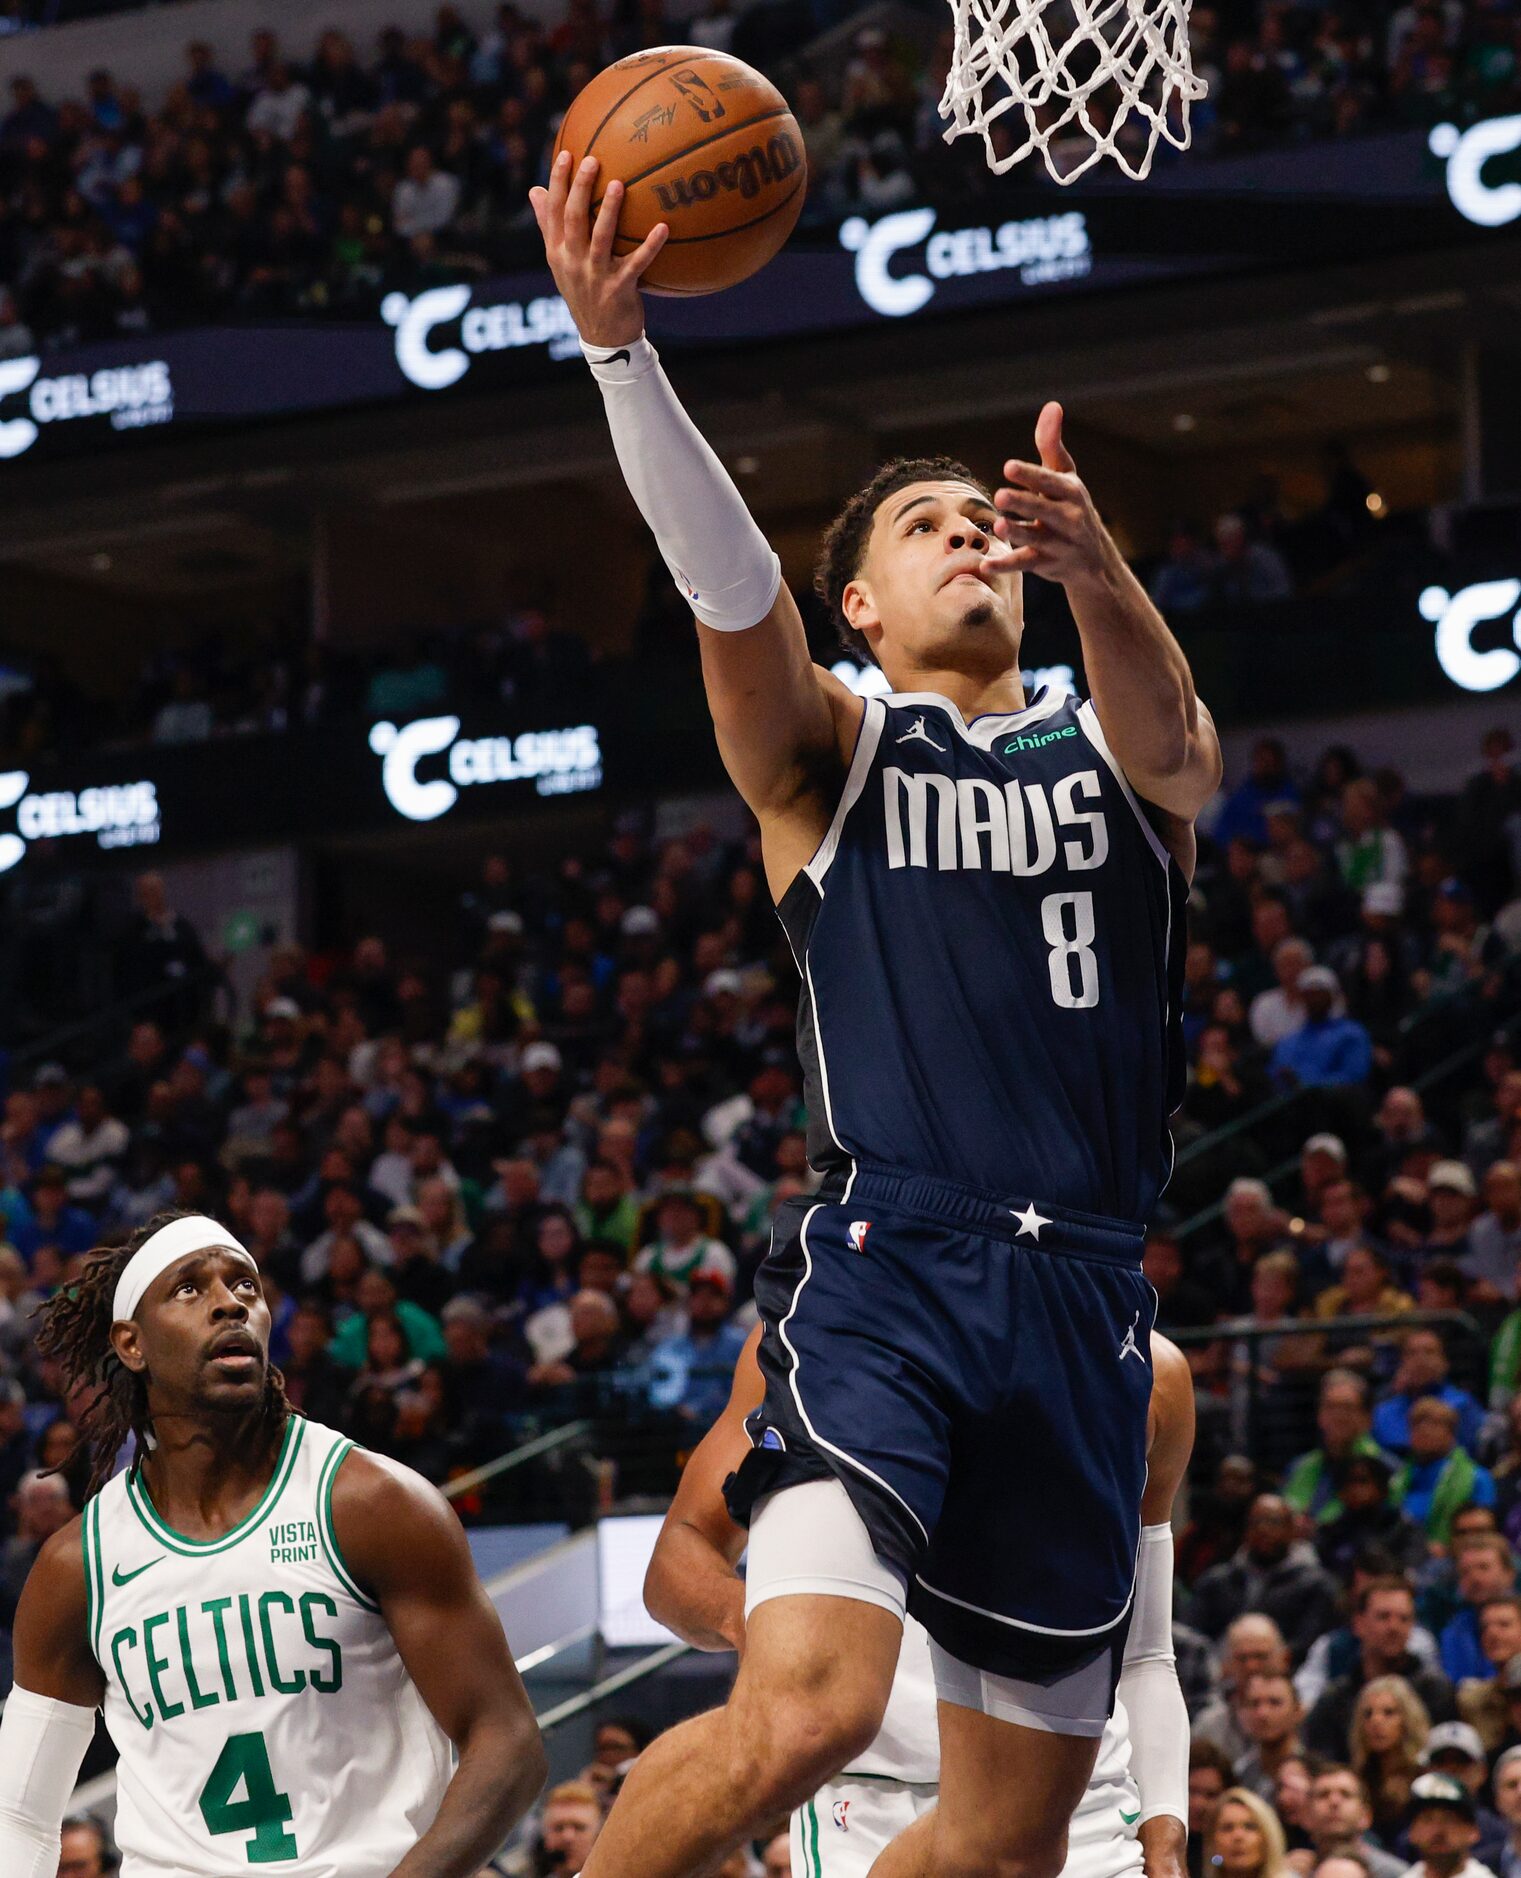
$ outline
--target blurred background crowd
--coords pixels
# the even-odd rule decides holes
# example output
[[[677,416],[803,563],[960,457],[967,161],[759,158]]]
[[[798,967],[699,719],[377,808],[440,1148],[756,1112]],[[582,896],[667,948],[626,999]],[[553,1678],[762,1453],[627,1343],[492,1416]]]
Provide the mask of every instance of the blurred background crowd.
[[[333,25],[301,44],[260,28],[239,51],[198,40],[185,48],[183,77],[151,96],[97,68],[77,95],[47,96],[21,71],[11,78],[0,123],[0,358],[178,325],[299,314],[373,315],[383,295],[536,262],[526,190],[540,180],[567,102],[606,62],[651,45],[688,42],[735,53],[783,82],[805,134],[811,170],[807,216],[816,224],[984,191],[987,174],[975,139],[944,145],[937,111],[950,52],[950,27],[929,4],[875,5],[858,15],[837,0],[714,0],[680,10],[662,0],[570,0],[563,17],[547,25],[506,1],[494,10],[443,4],[427,33],[391,25],[366,44]],[[1194,114],[1196,154],[1228,155],[1369,130],[1471,121],[1521,106],[1521,13],[1512,0],[1428,0],[1391,7],[1360,1],[1226,0],[1192,10],[1193,62],[1211,89]],[[65,0],[0,0],[0,24],[16,32],[77,10]]]
[[[724,1401],[777,1204],[810,1188],[793,1034],[796,974],[767,899],[755,838],[654,838],[644,817],[623,814],[602,846],[541,867],[493,854],[455,904],[437,909],[448,965],[397,956],[379,932],[341,953],[272,950],[246,1010],[231,1005],[220,963],[153,873],[136,878],[132,919],[113,941],[118,991],[137,1001],[118,1051],[14,1070],[0,1121],[0,1638],[36,1549],[78,1506],[70,1404],[32,1345],[31,1313],[88,1250],[174,1205],[225,1217],[258,1258],[275,1308],[275,1352],[296,1405],[442,1482],[577,1417],[589,1422],[604,1493],[660,1495]],[[1179,1640],[1195,1727],[1196,1853],[1245,1878],[1309,1869],[1333,1841],[1377,1878],[1417,1859],[1410,1791],[1424,1768],[1454,1771],[1466,1796],[1432,1804],[1439,1826],[1474,1827],[1496,1878],[1512,1878],[1509,1817],[1520,1820],[1521,1650],[1521,1292],[1521,779],[1508,732],[1496,728],[1459,795],[1410,800],[1394,771],[1366,774],[1351,748],[1333,747],[1304,775],[1266,738],[1212,807],[1191,914],[1184,1023],[1190,1066],[1175,1179],[1145,1251],[1163,1328],[1184,1340],[1197,1382],[1201,1432],[1179,1551]],[[596,1818],[606,1781],[547,1812]]]
[[[1433,663],[1427,595],[1514,576],[1515,431],[1502,249],[1488,308],[1450,246],[1422,269],[1348,269],[1344,302],[1304,316],[1299,365],[1238,358],[1236,285],[1200,290],[1197,327],[1151,326],[1163,289],[1104,299],[1106,330],[1059,384],[1109,387],[1085,421],[1117,532],[1198,666],[1231,677],[1229,775],[1201,825],[1182,1018],[1189,1067],[1173,1176],[1144,1264],[1195,1377],[1200,1438],[1178,1517],[1177,1651],[1193,1724],[1190,1878],[1521,1878],[1521,786],[1511,689],[1479,702]],[[210,882],[281,857],[190,850],[166,820],[164,872],[10,836],[0,935],[0,1694],[16,1597],[40,1545],[79,1508],[73,1402],[35,1349],[33,1312],[87,1252],[173,1205],[216,1212],[256,1254],[275,1310],[275,1353],[296,1406],[444,1483],[477,1543],[508,1525],[583,1529],[598,1511],[658,1511],[725,1397],[777,1205],[811,1189],[794,1034],[797,970],[769,903],[754,832],[725,802],[668,788],[656,760],[579,803],[504,802],[500,820],[300,838],[301,880],[267,930],[242,873],[224,908]],[[397,9],[397,26],[213,32],[200,12],[178,82],[141,90],[92,56],[68,85],[22,75],[99,0],[0,0],[0,361],[177,326],[376,313],[384,293],[541,263],[525,206],[569,98],[608,59],[668,40],[732,50],[782,83],[809,141],[809,242],[846,214],[989,200],[981,150],[939,139],[944,10],[911,0],[568,0],[553,18],[485,4]],[[251,776],[306,734],[363,750],[366,725],[471,709],[514,729],[612,718],[611,701],[696,698],[691,622],[664,574],[614,567],[617,498],[591,472],[518,462],[519,407],[503,399],[490,444],[463,462],[466,403],[430,443],[401,416],[386,443],[312,427],[322,486],[287,481],[277,444],[122,458],[144,509],[94,513],[107,459],[80,454],[23,514],[63,534],[11,611],[31,628],[0,661],[0,789],[74,787],[101,754],[291,732],[249,756]],[[1221,0],[1193,8],[1194,59],[1209,81],[1191,163],[1302,146],[1521,111],[1519,0]],[[980,333],[1028,375],[954,445],[990,463],[1057,345],[1005,309],[995,332],[948,311],[904,371],[889,321],[842,340],[878,374],[833,432],[727,451],[800,593],[817,532],[860,466],[961,422],[963,340]],[[502,1872],[578,1873],[620,1777],[673,1704],[652,1678],[630,1714],[601,1710]],[[473,553],[595,509],[608,521],[608,575],[578,588],[522,548],[460,571]],[[1296,719],[1366,708],[1356,674],[1406,658],[1419,722]],[[103,1878],[111,1848],[88,1819],[65,1831],[63,1878]],[[767,1835],[722,1878],[789,1878],[786,1839]],[[1496,599],[1467,652],[1507,660],[1515,600]],[[1030,644],[1059,659],[1076,643],[1035,586]],[[1062,200],[1039,171],[1002,179],[1016,215]],[[1310,265],[1286,233],[1279,262],[1308,306]],[[131,552],[159,526],[186,538],[151,565]],[[365,526],[355,462],[377,459]],[[1282,719],[1294,750],[1243,730]],[[817,655],[839,656],[802,594]],[[1270,657],[1293,690],[1256,694]],[[180,749],[143,772],[219,758]],[[556,422],[585,419],[567,383]]]

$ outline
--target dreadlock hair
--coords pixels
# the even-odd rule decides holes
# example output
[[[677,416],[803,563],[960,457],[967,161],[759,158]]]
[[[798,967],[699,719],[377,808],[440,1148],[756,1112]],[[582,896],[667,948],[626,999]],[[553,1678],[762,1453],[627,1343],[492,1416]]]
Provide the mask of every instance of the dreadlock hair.
[[[63,1285],[41,1309],[42,1322],[36,1340],[39,1353],[59,1363],[66,1391],[93,1385],[96,1393],[78,1415],[79,1440],[71,1458],[86,1449],[92,1465],[85,1497],[94,1496],[110,1478],[126,1436],[133,1435],[139,1456],[150,1443],[151,1427],[146,1380],[123,1365],[110,1342],[115,1287],[131,1257],[157,1230],[179,1218],[193,1216],[192,1208],[160,1211],[121,1245],[100,1247],[88,1255],[78,1278]],[[263,1412],[273,1426],[282,1426],[290,1410],[279,1370],[268,1368]]]
[[[981,480],[961,462],[946,456],[919,458],[899,458],[884,465],[852,496],[824,534],[814,572],[814,590],[832,615],[843,647],[868,665],[877,663],[867,639],[848,624],[841,603],[846,588],[859,573],[879,505],[894,492],[917,482],[964,482],[979,491],[991,503],[992,497]]]

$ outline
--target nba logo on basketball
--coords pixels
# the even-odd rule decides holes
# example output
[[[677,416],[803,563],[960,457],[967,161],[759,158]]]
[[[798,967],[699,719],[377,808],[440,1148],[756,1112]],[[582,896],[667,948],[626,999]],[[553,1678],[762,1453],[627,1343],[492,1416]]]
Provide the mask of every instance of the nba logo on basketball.
[[[848,1227],[848,1237],[854,1249],[859,1253],[864,1253],[866,1237],[871,1227],[871,1222],[858,1220],[850,1223]]]
[[[851,1802],[847,1800],[836,1800],[833,1804],[833,1818],[835,1826],[841,1831],[849,1831],[847,1815]]]

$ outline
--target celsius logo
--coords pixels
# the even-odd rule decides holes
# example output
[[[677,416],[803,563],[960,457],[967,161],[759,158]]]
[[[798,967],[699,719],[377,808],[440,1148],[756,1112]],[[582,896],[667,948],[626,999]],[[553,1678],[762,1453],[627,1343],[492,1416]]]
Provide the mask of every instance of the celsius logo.
[[[29,391],[29,415],[0,420],[0,460],[22,455],[37,440],[40,425],[106,415],[115,429],[135,428],[169,421],[174,414],[169,364],[161,360],[133,366],[102,368],[92,373],[40,377],[40,360],[32,355],[0,361],[0,400]]]
[[[523,733],[517,737],[459,738],[460,719],[452,715],[417,720],[401,728],[388,721],[377,722],[367,736],[371,750],[382,759],[381,785],[391,806],[408,821],[432,822],[453,807],[462,787],[532,779],[539,795],[578,793],[599,788],[602,778],[598,731],[589,725],[559,731]],[[423,760],[447,753],[447,775],[421,780],[417,773]]]
[[[1462,131],[1450,122],[1437,125],[1429,132],[1428,143],[1433,154],[1445,161],[1447,190],[1454,205],[1467,220],[1482,227],[1499,227],[1521,218],[1521,181],[1486,182],[1482,173],[1489,160],[1521,150],[1521,114],[1484,121]]]
[[[1452,594],[1440,586],[1429,587],[1419,595],[1418,606],[1422,617],[1436,626],[1435,653],[1444,672],[1457,686],[1472,692],[1490,692],[1508,683],[1521,669],[1521,657],[1511,646],[1497,645],[1484,651],[1474,649],[1473,634],[1479,625],[1511,615],[1512,640],[1521,647],[1521,580],[1510,578],[1477,583]]]
[[[24,771],[0,772],[0,811],[15,806],[18,832],[0,833],[0,874],[13,868],[24,858],[29,842],[94,834],[102,848],[150,845],[160,840],[159,813],[155,785],[149,781],[38,794],[28,793],[29,775]]]
[[[444,390],[458,382],[470,367],[471,355],[545,345],[553,359],[567,357],[579,350],[578,335],[564,300],[554,295],[481,307],[471,307],[472,288],[462,284],[430,289],[412,298],[398,291],[387,294],[380,305],[381,318],[395,329],[395,354],[398,366],[410,383],[428,391]],[[440,330],[458,322],[458,343],[433,343]]]
[[[838,231],[842,246],[855,254],[855,281],[861,297],[872,310],[886,317],[904,317],[921,311],[933,297],[936,282],[1016,268],[1025,286],[1081,277],[1091,272],[1092,251],[1084,217],[1079,211],[1009,222],[995,228],[975,227],[935,233],[936,210],[924,207],[894,212],[871,223],[858,216],[849,218]],[[892,274],[888,265],[895,255],[924,243],[926,273]]]

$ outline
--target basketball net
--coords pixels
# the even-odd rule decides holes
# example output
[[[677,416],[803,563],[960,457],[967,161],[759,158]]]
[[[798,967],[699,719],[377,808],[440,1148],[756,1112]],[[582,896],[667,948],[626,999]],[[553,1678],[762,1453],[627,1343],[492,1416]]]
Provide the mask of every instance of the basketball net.
[[[1204,97],[1207,88],[1192,70],[1187,26],[1192,0],[950,0],[954,23],[953,55],[939,114],[951,122],[944,139],[981,134],[990,168],[1000,174],[1038,150],[1055,182],[1068,185],[1107,155],[1135,180],[1147,177],[1160,138],[1182,151],[1190,146],[1189,106]],[[1023,112],[1025,139],[1012,149],[1006,134],[995,143],[994,127],[1010,112]]]

